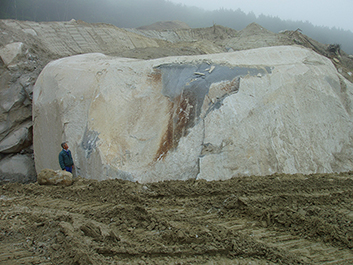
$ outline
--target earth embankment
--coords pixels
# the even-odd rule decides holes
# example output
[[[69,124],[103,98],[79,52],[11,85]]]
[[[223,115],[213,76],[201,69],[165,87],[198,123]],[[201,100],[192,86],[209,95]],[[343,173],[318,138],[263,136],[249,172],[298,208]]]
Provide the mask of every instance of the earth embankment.
[[[71,187],[51,186],[41,186],[36,183],[26,185],[14,183],[1,186],[0,202],[2,210],[0,216],[0,247],[3,251],[0,257],[0,264],[218,264],[352,264],[353,260],[353,211],[353,178],[351,172],[338,174],[294,175],[283,175],[277,174],[264,177],[241,177],[223,181],[170,181],[146,184],[142,184],[119,180],[95,181],[78,178]]]

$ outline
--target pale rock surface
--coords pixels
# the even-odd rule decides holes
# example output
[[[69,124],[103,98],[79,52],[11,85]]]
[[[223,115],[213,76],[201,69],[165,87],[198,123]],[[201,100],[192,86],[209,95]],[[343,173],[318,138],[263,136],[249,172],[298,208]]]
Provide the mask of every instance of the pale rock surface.
[[[62,170],[55,170],[55,171],[51,169],[44,169],[38,174],[37,178],[37,182],[41,185],[57,185],[68,186],[72,185],[73,181],[73,175],[69,172]]]
[[[36,31],[32,29],[23,29],[23,33],[24,32],[31,35],[36,37],[37,35]]]
[[[23,55],[24,51],[24,44],[21,42],[14,42],[16,43],[11,43],[2,48],[0,48],[0,56],[5,65],[8,65],[12,63],[17,58],[22,55]]]
[[[171,57],[147,61],[109,57],[102,54],[87,54],[54,61],[45,67],[38,79],[33,92],[34,148],[37,173],[46,168],[59,168],[58,157],[61,141],[68,140],[79,176],[101,180],[111,178],[118,178],[142,182],[196,178],[211,180],[225,179],[242,175],[265,175],[275,173],[305,173],[349,171],[353,169],[353,134],[352,111],[353,85],[339,74],[330,60],[307,49],[293,46],[278,46],[230,53],[184,57]]]
[[[32,121],[28,121],[25,123],[20,124],[18,129],[8,135],[2,140],[0,142],[0,153],[8,154],[9,153],[15,153],[19,152],[32,144]]]
[[[1,160],[0,161],[0,183],[13,182],[27,183],[32,182],[36,180],[36,174],[35,167],[33,158],[31,154],[17,154],[12,156],[8,156]]]

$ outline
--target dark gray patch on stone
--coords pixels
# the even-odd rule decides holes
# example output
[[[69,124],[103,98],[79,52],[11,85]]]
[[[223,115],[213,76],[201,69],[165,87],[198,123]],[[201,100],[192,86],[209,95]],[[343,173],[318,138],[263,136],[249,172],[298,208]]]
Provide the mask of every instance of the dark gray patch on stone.
[[[203,102],[206,95],[208,94],[211,84],[223,81],[230,81],[237,77],[243,77],[247,75],[256,76],[259,74],[264,75],[272,73],[271,68],[267,66],[262,68],[240,67],[239,66],[231,67],[223,65],[219,65],[204,63],[195,65],[191,64],[169,64],[161,65],[155,68],[160,69],[162,77],[162,86],[163,84],[162,94],[174,101],[174,99],[182,94],[187,94],[194,99],[196,116],[200,114]],[[216,67],[210,74],[209,70],[212,66]]]
[[[89,130],[86,128],[82,141],[81,146],[82,148],[85,152],[85,157],[88,158],[89,158],[91,154],[96,147],[96,143],[99,139],[98,137],[99,133],[98,132]]]
[[[240,77],[238,77],[229,91],[219,98],[214,102],[210,102],[208,108],[204,117],[202,118],[204,118],[211,112],[217,109],[221,108],[221,107],[223,104],[223,100],[231,94],[237,93],[239,91],[240,83]]]
[[[272,73],[271,67],[256,68],[244,67],[232,67],[221,65],[216,65],[203,63],[198,65],[184,64],[167,64],[158,66],[157,69],[161,69],[163,87],[162,94],[172,99],[181,94],[182,90],[196,90],[200,96],[207,94],[210,86],[213,83],[224,81],[230,81],[237,77],[242,77],[247,75],[254,76],[259,74],[263,75]],[[210,74],[208,70],[212,66],[216,66]],[[202,75],[196,74],[201,73]]]
[[[167,129],[162,138],[157,152],[155,156],[156,161],[164,158],[170,150],[177,148],[180,138],[186,136],[190,128],[194,127],[199,121],[206,94],[207,95],[212,84],[224,81],[229,81],[229,84],[224,84],[224,94],[216,102],[212,102],[209,106],[206,114],[215,109],[220,107],[224,98],[239,90],[240,78],[247,75],[255,76],[259,75],[263,76],[272,72],[270,67],[255,68],[247,67],[231,66],[210,64],[206,62],[197,64],[167,64],[161,65],[155,68],[156,72],[159,72],[161,76],[162,88],[161,94],[169,98],[172,103],[169,112],[170,118]]]

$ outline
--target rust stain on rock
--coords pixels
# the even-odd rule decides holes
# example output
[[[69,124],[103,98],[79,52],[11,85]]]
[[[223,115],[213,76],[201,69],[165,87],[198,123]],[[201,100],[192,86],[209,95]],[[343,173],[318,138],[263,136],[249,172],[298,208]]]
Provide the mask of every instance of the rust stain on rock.
[[[163,136],[158,150],[155,157],[155,160],[159,160],[164,159],[169,151],[175,149],[178,145],[180,138],[187,135],[187,129],[192,127],[196,116],[195,113],[195,98],[189,93],[184,93],[175,98],[174,97],[174,102],[170,102],[169,115],[169,119],[168,126]]]
[[[173,119],[175,124],[174,127],[174,141],[177,143],[181,137],[186,136],[187,134],[187,129],[192,127],[194,125],[194,121],[196,117],[195,112],[196,100],[194,96],[189,92],[187,91],[183,93],[178,97],[177,98],[175,103],[176,107],[174,112]]]
[[[155,69],[155,71],[154,71],[150,74],[148,76],[148,80],[152,83],[161,83],[162,77],[161,70],[159,69]]]
[[[169,150],[173,149],[174,148],[173,131],[173,126],[172,111],[174,103],[170,102],[170,109],[169,114],[170,118],[169,119],[168,126],[162,138],[160,143],[159,148],[156,154],[155,159],[157,161],[165,158]]]
[[[222,87],[221,89],[227,93],[235,92],[238,91],[240,83],[240,78],[234,78],[233,80]]]
[[[208,71],[209,65],[204,63],[196,65],[188,64],[184,65],[178,64],[174,64],[162,65],[155,68],[153,72],[149,75],[149,80],[152,85],[157,85],[162,87],[161,93],[165,96],[169,98],[170,103],[169,112],[169,120],[168,125],[162,137],[155,158],[155,162],[165,158],[169,151],[176,149],[181,138],[188,134],[188,130],[196,124],[200,117],[205,97],[208,95],[211,84],[223,81],[227,81],[221,88],[220,99],[233,92],[237,92],[239,88],[240,77],[248,75],[266,74],[272,72],[268,69],[261,69],[241,67],[230,68],[226,66],[215,66],[212,72]],[[213,106],[208,106],[208,112],[218,107],[219,99]]]

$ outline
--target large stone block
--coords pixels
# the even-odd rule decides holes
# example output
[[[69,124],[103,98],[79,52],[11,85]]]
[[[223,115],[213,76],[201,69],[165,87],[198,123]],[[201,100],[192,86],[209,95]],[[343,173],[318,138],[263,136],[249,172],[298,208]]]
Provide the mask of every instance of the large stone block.
[[[36,174],[34,162],[32,155],[28,154],[19,154],[15,155],[11,155],[4,158],[0,161],[0,183],[14,182],[27,183],[36,181]]]
[[[279,46],[223,54],[183,57],[171,57],[147,61],[109,57],[102,54],[88,54],[57,60],[47,65],[37,80],[33,94],[34,148],[37,173],[44,168],[59,168],[58,157],[61,141],[68,140],[79,175],[100,180],[110,178],[118,178],[142,182],[149,182],[173,179],[203,178],[208,180],[225,179],[240,175],[267,175],[275,172],[292,173],[306,173],[344,171],[353,169],[353,139],[352,108],[353,86],[338,73],[330,60],[306,49],[292,46]]]

